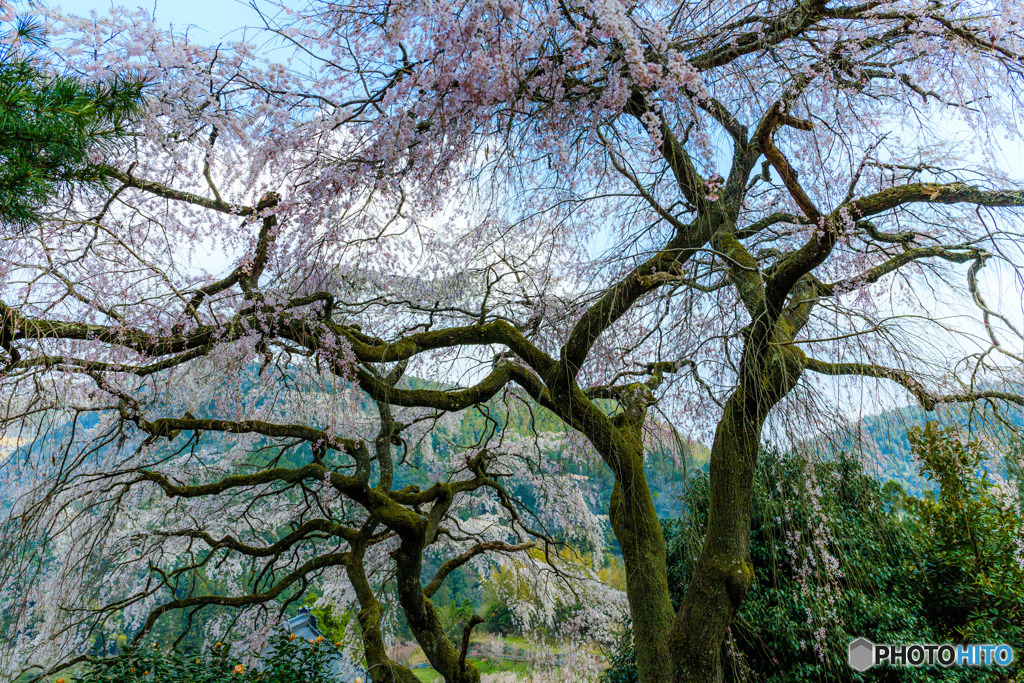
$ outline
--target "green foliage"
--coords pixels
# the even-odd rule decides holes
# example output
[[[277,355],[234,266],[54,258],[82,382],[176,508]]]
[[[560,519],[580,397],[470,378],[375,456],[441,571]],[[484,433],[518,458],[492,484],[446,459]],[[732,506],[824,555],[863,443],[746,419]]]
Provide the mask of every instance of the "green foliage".
[[[318,627],[327,640],[331,642],[337,642],[342,640],[353,618],[353,614],[349,611],[330,605],[323,605],[317,606],[319,595],[314,591],[309,591],[306,596],[305,605],[316,618]]]
[[[474,603],[466,597],[460,604],[453,600],[442,605],[441,609],[439,610],[441,619],[445,625],[445,629],[450,639],[456,643],[461,642],[463,629],[474,614]]]
[[[599,683],[633,683],[638,680],[638,672],[636,662],[632,625],[631,620],[627,620],[623,632],[620,636],[616,645],[609,657],[609,666],[601,674]]]
[[[941,426],[972,430],[982,429],[998,446],[999,450],[1024,449],[1024,409],[1013,405],[1002,405],[998,411],[979,404],[949,405],[937,414],[912,405],[865,417],[861,422],[857,431],[864,444],[860,444],[850,434],[837,432],[829,435],[827,440],[837,452],[843,450],[871,452],[876,474],[884,480],[890,479],[899,483],[907,493],[921,497],[929,487],[927,480],[920,472],[909,436],[916,429],[923,428],[928,421],[936,420]],[[997,458],[986,464],[987,468],[1019,480],[1021,473],[1020,457],[999,462]],[[1024,390],[1024,386],[1016,384],[985,387],[1017,394]]]
[[[309,644],[292,639],[288,634],[281,632],[271,639],[265,658],[259,666],[245,667],[240,658],[232,653],[230,644],[219,645],[198,652],[184,653],[152,646],[132,648],[116,658],[102,660],[89,664],[81,675],[71,678],[72,683],[122,683],[126,681],[139,681],[143,683],[302,683],[329,680],[329,662],[335,650],[327,644]]]
[[[945,481],[950,493],[930,502],[907,497],[896,482],[881,483],[866,474],[858,463],[846,457],[812,467],[796,456],[762,451],[756,475],[750,551],[756,579],[735,621],[723,653],[728,681],[961,681],[1005,680],[1006,670],[882,667],[861,676],[846,666],[847,644],[860,635],[878,643],[949,642],[1021,642],[1020,592],[1024,589],[1019,565],[1012,559],[1012,534],[1021,532],[1005,515],[997,514],[988,480],[974,474],[975,457],[941,439],[932,439],[919,455],[923,474]],[[706,473],[693,479],[684,500],[684,516],[663,522],[667,542],[669,581],[677,608],[691,577],[707,523],[709,482]],[[606,683],[636,681],[632,644],[627,638],[619,647],[602,679]],[[969,551],[972,534],[981,549],[981,562]],[[943,609],[952,605],[967,605],[960,615]]]
[[[1004,642],[1018,644],[1024,642],[1024,568],[1020,563],[1024,525],[1020,517],[1019,499],[1012,490],[999,491],[984,468],[986,457],[982,444],[976,439],[961,440],[955,430],[928,423],[924,428],[911,430],[907,436],[919,461],[922,475],[938,485],[937,495],[911,500],[911,506],[918,524],[924,560],[917,568],[918,583],[923,587],[924,607],[929,620],[936,624],[945,638],[960,642]]]
[[[43,206],[57,194],[78,185],[93,186],[103,183],[105,167],[101,159],[128,134],[128,123],[140,114],[143,82],[134,75],[118,76],[106,82],[86,83],[74,77],[53,73],[36,54],[43,44],[42,23],[23,16],[8,34],[16,34],[17,41],[0,48],[0,225],[23,227],[39,220]]]
[[[738,681],[755,672],[757,679],[771,681],[851,680],[852,674],[846,663],[848,642],[861,635],[877,642],[913,642],[930,639],[933,631],[921,616],[920,600],[904,568],[917,562],[914,533],[902,514],[900,490],[885,489],[848,457],[812,468],[799,457],[766,451],[760,457],[755,486],[755,503],[752,522],[751,555],[756,579],[733,628],[726,658],[729,677]],[[674,598],[680,602],[693,569],[707,517],[708,479],[702,475],[690,490],[685,519],[666,523],[671,572],[670,583],[678,588]],[[904,681],[942,679],[942,673],[921,669],[888,669],[872,673],[877,680]]]
[[[493,600],[486,606],[484,614],[485,618],[484,626],[489,632],[503,636],[508,636],[517,632],[517,630],[512,612],[508,605],[504,602],[500,600]]]

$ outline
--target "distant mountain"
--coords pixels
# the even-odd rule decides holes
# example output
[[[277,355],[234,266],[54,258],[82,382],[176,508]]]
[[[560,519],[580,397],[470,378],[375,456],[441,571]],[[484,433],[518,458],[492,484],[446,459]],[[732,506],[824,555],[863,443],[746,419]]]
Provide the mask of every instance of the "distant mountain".
[[[428,487],[434,482],[422,448],[426,446],[438,456],[455,458],[463,450],[472,448],[503,433],[528,440],[538,433],[558,433],[568,429],[553,413],[535,403],[492,399],[478,408],[464,411],[453,419],[441,420],[429,437],[429,444],[422,443],[412,447],[404,457],[408,466],[396,468],[394,486],[400,488],[411,485]],[[677,448],[650,448],[644,465],[659,515],[669,517],[681,514],[680,500],[688,477],[698,470],[707,470],[709,452],[705,445],[683,439],[684,452],[681,458]],[[609,470],[597,457],[584,457],[559,450],[546,453],[545,457],[557,460],[560,470],[587,478],[584,486],[592,510],[600,515],[606,513],[614,482]],[[66,426],[56,428],[41,443],[0,439],[0,513],[8,512],[12,501],[4,495],[3,479],[11,474],[3,469],[4,461],[31,447],[39,453],[47,453],[47,442],[58,443],[66,438],[71,422]],[[283,466],[299,466],[308,462],[312,456],[308,444],[293,449],[279,460]],[[398,386],[411,389],[450,389],[455,387],[406,376]],[[377,420],[377,410],[373,400],[363,393],[357,409],[369,421]],[[656,440],[666,444],[676,443],[667,424],[655,422],[651,431],[662,435]],[[97,415],[87,414],[78,417],[78,427],[83,430],[93,427],[100,421]],[[216,417],[216,410],[212,402],[195,411],[200,418]],[[102,450],[92,455],[97,458],[102,457],[106,451]],[[250,384],[243,377],[243,387]]]
[[[953,405],[929,413],[918,407],[908,406],[865,417],[850,430],[833,432],[814,439],[813,447],[826,454],[844,451],[857,454],[868,472],[882,480],[895,480],[909,493],[917,496],[933,487],[919,475],[906,434],[907,428],[923,426],[929,420],[987,433],[995,443],[1008,444],[1015,442],[1024,449],[1024,409],[1001,406],[998,421],[991,409]],[[533,403],[492,400],[475,410],[464,411],[454,420],[447,421],[430,438],[430,446],[437,455],[453,455],[464,448],[471,448],[491,435],[505,433],[529,439],[535,432],[560,432],[566,427],[549,411]],[[698,470],[707,471],[710,452],[706,446],[696,441],[685,441],[683,458],[674,449],[651,447],[644,465],[659,516],[677,517],[682,511],[679,501],[689,476]],[[546,456],[562,460],[562,470],[587,477],[592,510],[605,514],[614,482],[608,469],[596,458],[584,458],[553,451]],[[395,487],[431,484],[430,473],[417,449],[412,449],[406,460],[410,466],[396,470]],[[0,481],[3,477],[3,462],[28,444],[0,440]],[[408,376],[400,385],[412,389],[451,388]],[[312,457],[307,448],[298,448],[285,458],[284,464],[298,465]],[[655,422],[652,426],[652,432],[662,432],[661,443],[674,443],[667,425]],[[358,407],[370,419],[376,419],[376,408],[367,395]],[[989,465],[990,470],[1004,474],[1007,465],[997,456]],[[96,416],[83,416],[79,426],[91,426],[96,420]],[[10,504],[0,493],[0,513]],[[213,405],[199,412],[212,415]],[[1008,389],[1024,393],[1024,386]]]
[[[501,433],[529,439],[537,432],[560,433],[567,428],[552,412],[534,403],[504,402],[493,400],[483,406],[484,410],[468,410],[459,415],[459,420],[448,423],[431,436],[431,446],[436,454],[453,453],[464,448],[471,448],[489,435],[495,436]],[[659,515],[665,517],[679,516],[682,510],[679,501],[685,486],[686,479],[698,470],[708,470],[709,450],[702,443],[684,439],[682,456],[677,449],[651,447],[646,455],[645,470]],[[606,466],[596,458],[582,458],[559,451],[548,453],[547,457],[560,460],[561,470],[586,477],[591,509],[598,514],[606,514],[614,482],[612,475]],[[426,468],[420,468],[419,454],[413,451],[407,460],[412,467],[396,475],[396,486],[411,484],[429,485]],[[675,444],[668,425],[656,422],[652,426],[652,432],[662,434],[661,442]],[[442,387],[414,378],[403,379],[403,384],[413,389]],[[361,408],[368,411],[374,408],[367,400]]]
[[[931,483],[920,476],[907,436],[907,430],[914,427],[922,427],[930,420],[946,427],[956,427],[984,437],[993,444],[988,470],[1006,476],[1007,466],[1002,451],[1024,448],[1024,409],[1001,404],[997,413],[991,406],[970,406],[956,404],[928,412],[917,406],[908,406],[865,417],[855,427],[853,432],[836,432],[822,437],[819,442],[826,452],[846,451],[858,454],[868,472],[882,480],[893,480],[900,484],[908,494],[918,495],[933,488]],[[1024,393],[1023,388],[1014,388],[1014,393]]]

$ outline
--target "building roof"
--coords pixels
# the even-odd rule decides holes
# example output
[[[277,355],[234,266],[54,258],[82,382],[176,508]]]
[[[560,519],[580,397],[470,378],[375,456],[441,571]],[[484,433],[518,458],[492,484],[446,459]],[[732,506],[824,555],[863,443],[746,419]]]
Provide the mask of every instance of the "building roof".
[[[332,681],[338,683],[370,683],[371,679],[366,669],[345,657],[337,647],[325,641],[323,645],[329,649],[329,654]],[[308,608],[302,608],[296,616],[289,619],[286,627],[292,634],[306,642],[323,636],[318,624],[317,617],[311,613]]]

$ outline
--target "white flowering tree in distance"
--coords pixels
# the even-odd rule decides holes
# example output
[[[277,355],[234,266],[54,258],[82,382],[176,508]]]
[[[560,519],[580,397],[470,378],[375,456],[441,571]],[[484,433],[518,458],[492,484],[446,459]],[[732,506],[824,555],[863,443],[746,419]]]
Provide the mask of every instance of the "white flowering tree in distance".
[[[479,679],[464,646],[446,635],[429,597],[451,567],[492,553],[516,553],[594,527],[572,477],[557,468],[544,444],[527,446],[495,428],[463,450],[428,454],[430,487],[398,486],[411,444],[429,445],[432,427],[460,414],[510,402],[531,413],[542,408],[564,425],[565,460],[595,452],[615,479],[607,514],[623,555],[641,681],[719,681],[723,640],[752,580],[749,539],[754,463],[763,432],[805,434],[843,412],[849,389],[894,387],[930,410],[947,403],[1021,404],[1021,325],[999,295],[1020,272],[1020,186],[1002,152],[1004,138],[1019,145],[1024,63],[1024,10],[1018,2],[993,0],[713,0],[702,3],[605,0],[431,2],[350,0],[263,8],[266,28],[210,48],[157,30],[144,13],[52,20],[54,58],[87,79],[130,68],[147,77],[147,108],[132,149],[113,161],[106,194],[56,205],[38,228],[4,232],[0,283],[0,350],[4,438],[22,445],[3,464],[4,486],[17,500],[5,511],[0,595],[7,620],[6,670],[72,662],[109,614],[122,613],[149,629],[164,612],[222,604],[249,614],[340,568],[358,603],[366,660],[395,679],[412,680],[381,650],[377,580],[363,569],[388,565],[404,615],[432,665],[450,682]],[[644,470],[645,442],[672,426],[710,440],[710,517],[692,583],[678,611],[670,603],[662,532]],[[535,487],[549,510],[528,510],[506,484],[511,473]],[[451,555],[433,580],[421,576],[423,556],[434,545]],[[224,575],[223,593],[186,590],[202,572]]]

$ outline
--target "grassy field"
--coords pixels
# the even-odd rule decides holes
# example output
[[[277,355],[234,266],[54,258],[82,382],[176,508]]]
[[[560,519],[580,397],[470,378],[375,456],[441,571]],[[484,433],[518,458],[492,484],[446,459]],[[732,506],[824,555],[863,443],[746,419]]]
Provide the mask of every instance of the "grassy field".
[[[527,662],[497,659],[489,657],[472,657],[468,659],[475,664],[482,675],[501,673],[511,673],[520,678],[531,679],[536,672],[534,666]],[[535,652],[546,649],[546,646],[520,636],[498,638],[501,644],[508,645],[522,652]],[[442,680],[441,674],[429,666],[424,668],[414,668],[413,671],[418,678],[425,683],[434,683]],[[474,634],[471,640],[472,645],[490,645],[495,640],[494,636],[487,634]],[[426,657],[418,647],[407,662],[411,665],[426,664]]]
[[[533,671],[531,667],[527,664],[522,662],[495,662],[475,660],[470,657],[470,661],[475,664],[482,675],[504,672],[508,672],[513,673],[522,678],[529,678]],[[422,668],[420,669],[413,669],[414,674],[425,683],[431,683],[442,680],[441,675],[435,670],[431,668]]]

